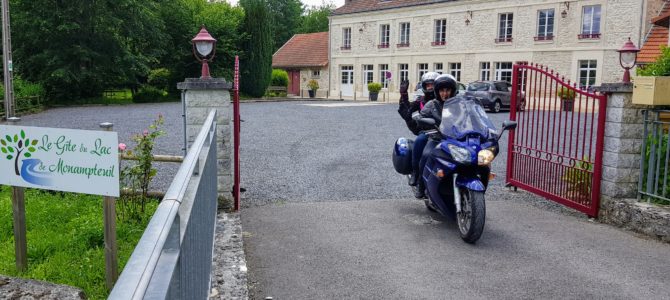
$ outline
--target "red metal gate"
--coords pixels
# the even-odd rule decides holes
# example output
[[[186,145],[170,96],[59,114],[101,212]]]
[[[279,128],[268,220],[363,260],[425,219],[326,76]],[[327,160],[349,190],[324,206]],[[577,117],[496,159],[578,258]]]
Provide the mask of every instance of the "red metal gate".
[[[518,63],[513,66],[511,111],[510,118],[518,122],[518,127],[510,133],[509,140],[507,172],[507,184],[521,188],[583,212],[593,217],[597,216],[599,203],[606,101],[606,95],[594,93],[579,87],[547,67],[536,64]]]

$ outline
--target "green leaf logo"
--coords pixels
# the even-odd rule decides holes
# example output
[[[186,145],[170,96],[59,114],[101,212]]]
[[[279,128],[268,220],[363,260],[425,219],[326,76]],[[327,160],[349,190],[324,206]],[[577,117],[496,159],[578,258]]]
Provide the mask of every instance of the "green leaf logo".
[[[27,152],[23,154],[25,155],[24,156],[29,158],[30,156],[31,158],[31,153]]]
[[[20,136],[21,134],[21,139],[25,139],[25,132],[22,130],[21,129]]]

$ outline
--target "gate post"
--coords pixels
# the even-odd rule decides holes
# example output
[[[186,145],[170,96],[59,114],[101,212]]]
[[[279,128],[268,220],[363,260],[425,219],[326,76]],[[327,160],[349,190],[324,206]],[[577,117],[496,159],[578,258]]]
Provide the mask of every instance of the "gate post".
[[[201,79],[197,78],[188,78],[183,82],[178,83],[176,87],[182,91],[182,97],[184,113],[184,120],[185,148],[188,149],[188,145],[194,141],[200,129],[203,125],[211,109],[217,109],[217,134],[217,187],[219,208],[224,208],[232,203],[233,173],[232,155],[233,151],[232,134],[233,130],[231,97],[230,92],[233,85],[222,78]]]
[[[632,104],[633,85],[629,83],[605,83],[595,89],[607,95],[607,112],[604,130],[604,138],[602,176],[600,209],[599,218],[607,222],[621,223],[621,218],[628,218],[622,206],[636,202],[640,169],[640,147],[643,141],[643,116],[641,112],[643,107]]]

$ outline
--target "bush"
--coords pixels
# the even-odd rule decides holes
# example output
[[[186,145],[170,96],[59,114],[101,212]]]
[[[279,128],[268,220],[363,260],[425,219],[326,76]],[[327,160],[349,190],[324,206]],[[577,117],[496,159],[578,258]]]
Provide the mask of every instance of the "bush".
[[[308,82],[307,87],[311,90],[315,91],[319,89],[319,85],[317,81],[313,79]]]
[[[37,96],[38,97],[45,97],[45,89],[41,84],[37,83],[33,83],[23,80],[20,76],[15,76],[13,82],[14,86],[15,98],[21,98]],[[0,85],[0,99],[4,99],[4,85]]]
[[[165,91],[149,85],[144,85],[133,97],[133,102],[138,103],[160,102],[167,99],[168,93]]]
[[[163,90],[167,90],[168,89],[168,85],[171,74],[169,70],[165,68],[158,68],[160,69],[155,69],[150,71],[148,77],[148,83],[152,86]]]
[[[575,91],[569,87],[563,86],[559,89],[558,89],[556,94],[559,98],[569,100],[574,100],[575,96]]]
[[[279,69],[274,69],[272,70],[271,81],[271,86],[280,86],[287,87],[289,79],[288,78],[288,74],[286,71]]]
[[[637,68],[636,74],[640,76],[670,76],[670,47],[665,46],[661,46],[662,55],[657,59],[657,61],[642,68]]]
[[[368,86],[368,91],[371,93],[377,93],[381,90],[382,86],[380,83],[370,82],[372,83],[368,83],[367,88]]]

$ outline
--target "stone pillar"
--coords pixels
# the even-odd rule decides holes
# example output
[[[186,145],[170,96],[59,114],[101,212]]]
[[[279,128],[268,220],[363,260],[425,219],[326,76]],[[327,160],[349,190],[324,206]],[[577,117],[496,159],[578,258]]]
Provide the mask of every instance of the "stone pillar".
[[[219,203],[219,207],[222,208],[229,206],[232,202],[233,168],[232,160],[233,156],[232,137],[233,128],[232,115],[232,109],[230,91],[233,85],[220,78],[205,79],[191,78],[187,78],[185,82],[178,83],[178,89],[182,90],[182,99],[185,110],[185,133],[188,146],[192,144],[205,121],[211,109],[217,109],[217,168]]]

